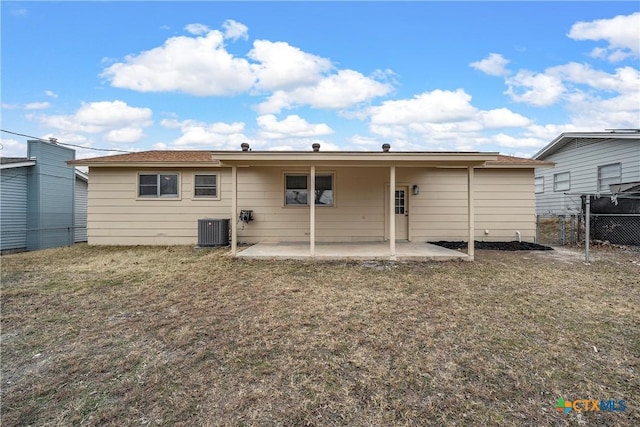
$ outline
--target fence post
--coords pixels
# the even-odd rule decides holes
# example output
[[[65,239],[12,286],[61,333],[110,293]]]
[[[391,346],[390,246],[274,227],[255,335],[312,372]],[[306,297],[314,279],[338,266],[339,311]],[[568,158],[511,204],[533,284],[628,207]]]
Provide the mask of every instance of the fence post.
[[[590,261],[589,247],[590,241],[590,196],[587,196],[585,206],[585,264],[589,265]]]

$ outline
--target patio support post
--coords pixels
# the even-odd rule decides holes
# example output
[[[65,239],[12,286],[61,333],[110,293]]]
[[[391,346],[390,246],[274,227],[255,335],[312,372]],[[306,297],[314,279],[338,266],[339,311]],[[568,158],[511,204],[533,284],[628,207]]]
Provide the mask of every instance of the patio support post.
[[[394,260],[396,256],[396,238],[395,215],[395,198],[396,176],[396,171],[395,166],[390,166],[390,174],[389,197],[389,233],[390,255],[392,260]]]
[[[309,193],[308,198],[310,209],[310,256],[313,257],[315,256],[315,205],[316,183],[315,184],[316,170],[315,165],[312,165],[310,171],[310,195]]]
[[[474,194],[474,171],[473,166],[468,166],[468,247],[467,254],[472,261],[474,258],[475,228],[475,217]]]
[[[237,166],[233,165],[231,172],[231,184],[232,188],[231,201],[231,242],[231,252],[234,257],[237,252],[237,211]]]

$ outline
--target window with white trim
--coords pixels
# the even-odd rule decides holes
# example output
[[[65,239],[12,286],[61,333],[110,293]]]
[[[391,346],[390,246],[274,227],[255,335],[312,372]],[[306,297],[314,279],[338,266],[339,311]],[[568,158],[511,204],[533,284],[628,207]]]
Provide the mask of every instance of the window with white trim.
[[[560,173],[554,174],[554,191],[566,191],[570,190],[570,172],[564,172]]]
[[[540,177],[536,177],[535,180],[535,194],[544,193],[544,177],[542,176]]]
[[[194,177],[194,197],[199,198],[218,198],[218,178],[217,174],[195,174]]]
[[[166,174],[138,174],[138,197],[178,197],[178,186],[179,181],[177,173],[170,173]]]
[[[616,163],[600,166],[598,166],[598,192],[610,192],[609,185],[613,184],[617,184],[621,183],[621,163]]]
[[[309,206],[310,180],[310,175],[306,174],[285,174],[285,206]],[[334,181],[334,174],[317,174],[315,178],[315,191],[314,198],[316,206],[333,206],[334,202],[334,195],[333,191]]]

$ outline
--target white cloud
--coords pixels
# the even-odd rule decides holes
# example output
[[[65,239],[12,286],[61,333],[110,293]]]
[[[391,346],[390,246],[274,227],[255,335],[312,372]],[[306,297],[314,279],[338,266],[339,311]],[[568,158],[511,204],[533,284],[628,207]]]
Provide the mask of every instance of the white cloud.
[[[505,108],[496,109],[487,111],[480,111],[479,116],[485,128],[489,129],[513,127],[524,127],[531,124],[531,120],[519,114],[513,112]]]
[[[636,12],[630,15],[619,15],[609,19],[603,19],[586,22],[578,22],[572,26],[568,34],[569,37],[575,40],[606,41],[608,44],[606,51],[599,49],[591,52],[599,57],[607,56],[611,62],[616,62],[631,56],[637,57],[640,53],[640,38],[638,30],[640,27],[640,12]]]
[[[10,139],[0,138],[0,155],[3,157],[26,157],[27,153],[27,146],[26,142],[22,142],[14,139]]]
[[[44,92],[46,96],[50,97],[55,99],[58,98],[58,94],[50,90],[47,90]]]
[[[124,127],[126,128],[117,129],[109,131],[105,137],[105,140],[112,142],[119,143],[131,143],[136,142],[143,138],[144,134],[143,129],[136,127]]]
[[[267,147],[269,151],[311,151],[314,143],[320,144],[320,151],[339,151],[340,147],[331,142],[319,139],[297,138],[291,138],[280,141],[280,145]]]
[[[312,137],[332,134],[333,130],[327,125],[323,123],[317,124],[312,124],[297,115],[290,115],[280,122],[274,115],[262,115],[257,118],[257,123],[260,129],[260,135],[267,139],[279,139],[295,137]]]
[[[182,135],[166,146],[178,149],[201,149],[224,150],[235,150],[239,149],[241,144],[245,142],[255,145],[252,140],[244,135],[245,125],[243,122],[226,123],[222,122],[207,123],[191,120],[177,121],[173,119],[166,119],[161,122],[162,126],[169,128],[180,128]]]
[[[256,40],[253,45],[253,49],[249,52],[248,56],[259,63],[252,66],[257,79],[256,87],[261,90],[269,90],[288,89],[304,85],[313,85],[321,80],[324,72],[328,71],[332,65],[329,60],[305,52],[284,42],[272,42],[264,40]]]
[[[246,58],[235,56],[226,50],[225,39],[249,38],[247,26],[232,20],[226,20],[223,25],[224,32],[213,30],[201,24],[189,24],[185,28],[190,35],[170,38],[161,46],[126,57],[123,61],[113,63],[104,69],[101,76],[107,79],[112,86],[144,92],[167,92],[176,91],[198,96],[221,96],[245,93],[255,96],[266,96],[267,100],[256,107],[261,114],[279,113],[286,108],[294,108],[305,105],[325,109],[346,109],[391,92],[394,83],[389,80],[394,76],[390,70],[376,71],[369,77],[349,69],[335,70],[330,60],[305,52],[285,42],[273,42],[266,40],[256,40]]]
[[[341,70],[335,74],[325,77],[315,85],[297,88],[290,91],[276,91],[269,99],[258,106],[259,113],[279,113],[283,108],[291,108],[302,105],[308,105],[315,108],[326,109],[341,109],[348,108],[360,103],[369,101],[374,98],[388,94],[392,89],[391,85],[365,76],[358,72],[351,70]]]
[[[247,59],[233,57],[225,48],[221,31],[213,30],[201,36],[193,37],[182,36],[169,38],[162,46],[134,55],[127,56],[124,61],[112,64],[103,71],[102,76],[110,81],[112,86],[146,92],[178,91],[198,96],[218,96],[244,92],[251,88],[254,82],[254,77]],[[187,27],[193,32],[200,33],[205,29],[198,24],[193,24]]]
[[[492,136],[491,141],[502,147],[513,148],[540,148],[549,142],[546,140],[542,140],[537,138],[525,137],[515,137],[501,133],[496,135]]]
[[[453,91],[435,90],[431,92],[426,92],[409,99],[386,101],[379,106],[371,107],[371,123],[375,125],[389,124],[394,125],[407,125],[413,123],[421,123],[425,122],[434,123],[451,122],[464,120],[474,116],[477,110],[470,104],[471,98],[463,89]]]
[[[51,107],[51,104],[48,102],[32,102],[34,103],[29,103],[24,106],[25,111],[26,110],[36,110],[47,109]]]
[[[622,93],[627,92],[636,92],[640,97],[640,70],[630,67],[622,67],[615,70],[615,74],[611,74],[600,70],[595,70],[588,65],[572,62],[567,64],[549,68],[546,73],[554,76],[563,80],[578,84],[583,84],[595,89]]]
[[[510,128],[520,132],[533,124],[531,119],[505,108],[482,110],[473,105],[471,96],[461,89],[454,91],[435,90],[417,95],[410,99],[387,101],[376,107],[371,108],[370,131],[392,145],[395,150],[455,150],[469,151],[497,144],[489,135],[492,130]],[[368,140],[360,137],[353,143],[376,150],[380,147],[378,140]],[[521,139],[518,144],[534,144]],[[512,140],[504,143],[516,144]]]
[[[205,25],[197,23],[192,23],[194,24],[189,24],[185,26],[185,30],[189,33],[195,35],[204,35],[206,34],[211,30]]]
[[[479,70],[489,75],[496,76],[505,76],[510,72],[505,68],[509,61],[505,59],[502,55],[494,53],[490,53],[488,57],[479,61],[473,62],[469,65],[474,68]]]
[[[241,23],[237,22],[233,20],[226,20],[222,25],[224,32],[224,38],[234,40],[242,39],[247,40],[248,38],[248,27]]]
[[[505,79],[508,86],[506,93],[513,101],[525,103],[536,106],[541,107],[549,106],[557,102],[566,90],[561,80],[552,75],[541,73],[536,73],[526,70],[520,70],[516,75]]]
[[[16,104],[14,104],[2,103],[1,105],[2,109],[11,110],[20,108],[20,106]]]
[[[152,110],[148,108],[141,108],[128,106],[125,102],[118,100],[114,101],[106,101],[87,103],[83,104],[73,115],[60,115],[40,116],[39,119],[47,126],[69,132],[98,133],[106,131],[130,127],[147,127],[151,125]]]

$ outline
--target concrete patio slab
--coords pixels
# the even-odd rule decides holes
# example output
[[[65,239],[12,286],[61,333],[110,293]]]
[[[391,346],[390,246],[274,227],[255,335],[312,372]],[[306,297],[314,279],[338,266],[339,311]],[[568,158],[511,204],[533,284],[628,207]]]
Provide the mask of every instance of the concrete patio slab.
[[[236,257],[255,259],[285,259],[352,260],[372,260],[425,261],[434,260],[438,261],[457,260],[473,260],[465,253],[461,252],[422,242],[396,242],[396,256],[392,258],[390,253],[389,242],[375,242],[322,243],[317,242],[315,246],[315,255],[311,257],[309,244],[305,242],[267,242],[255,244],[239,251]]]

